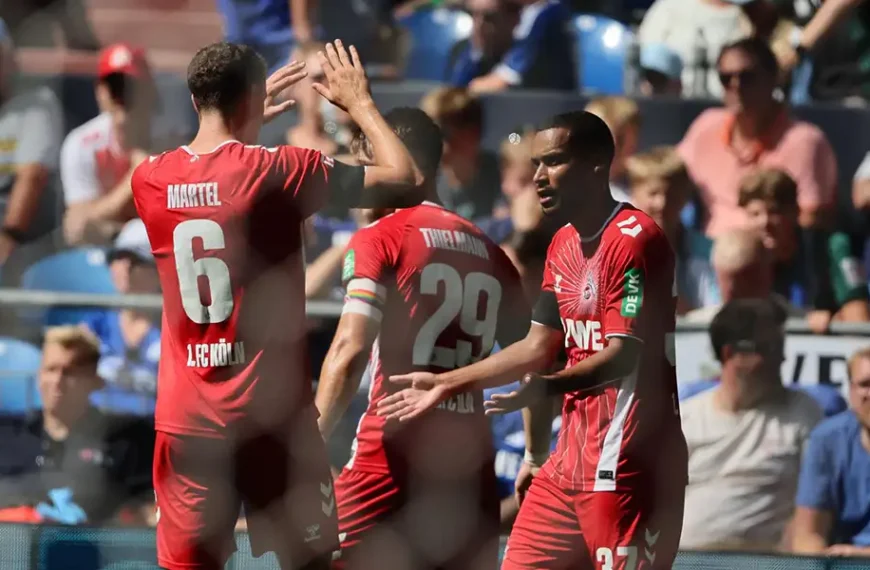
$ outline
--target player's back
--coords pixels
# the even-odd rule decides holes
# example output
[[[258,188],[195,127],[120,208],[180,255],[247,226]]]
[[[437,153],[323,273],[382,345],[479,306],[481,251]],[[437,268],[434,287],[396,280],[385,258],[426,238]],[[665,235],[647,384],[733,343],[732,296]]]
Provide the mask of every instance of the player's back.
[[[287,147],[271,149],[229,141],[209,153],[196,154],[186,146],[149,159],[135,171],[133,182],[135,204],[146,226],[161,281],[164,303],[156,424],[159,430],[182,434],[220,436],[234,429],[244,429],[251,421],[259,426],[280,426],[311,401],[305,349],[304,270],[301,254],[301,222],[319,206],[317,195],[325,185],[327,160],[317,152]]]
[[[517,272],[503,251],[472,223],[435,204],[425,202],[419,206],[398,211],[359,231],[350,244],[345,266],[345,280],[353,276],[367,276],[374,282],[375,294],[384,297],[381,330],[370,361],[371,382],[368,408],[359,425],[353,463],[356,468],[384,469],[387,461],[383,448],[391,428],[376,413],[376,402],[397,390],[385,380],[390,376],[417,370],[441,372],[465,366],[488,356],[495,343],[511,325],[528,328],[528,315]],[[455,436],[467,438],[461,443],[468,445],[474,437],[469,427],[485,434],[489,446],[488,424],[483,414],[481,391],[475,391],[452,396],[429,415],[445,418],[442,429],[455,429]],[[366,293],[357,288],[352,277],[348,286],[348,297]],[[402,426],[408,437],[416,438],[421,430]],[[440,442],[456,443],[449,434],[439,433]],[[442,455],[431,448],[433,457]]]

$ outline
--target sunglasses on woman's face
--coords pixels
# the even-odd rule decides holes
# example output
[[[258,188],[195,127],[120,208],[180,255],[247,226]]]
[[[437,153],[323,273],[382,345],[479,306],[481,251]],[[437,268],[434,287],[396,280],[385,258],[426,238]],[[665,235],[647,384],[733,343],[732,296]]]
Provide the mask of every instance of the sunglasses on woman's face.
[[[739,79],[741,85],[749,85],[755,82],[758,78],[758,74],[756,70],[750,70],[744,70],[733,72],[718,71],[718,73],[721,84],[726,88],[730,86],[735,78]]]

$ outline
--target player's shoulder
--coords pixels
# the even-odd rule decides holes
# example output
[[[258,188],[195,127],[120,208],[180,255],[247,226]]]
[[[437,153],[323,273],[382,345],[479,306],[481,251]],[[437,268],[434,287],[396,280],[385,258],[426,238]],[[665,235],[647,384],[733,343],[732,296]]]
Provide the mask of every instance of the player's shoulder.
[[[622,203],[616,213],[612,216],[604,230],[604,237],[607,241],[622,247],[637,251],[642,251],[650,247],[669,247],[667,237],[651,217],[642,211],[629,204]]]
[[[403,231],[407,225],[409,213],[404,209],[389,213],[374,221],[356,230],[350,240],[349,247],[352,247],[357,244],[381,240],[392,234]]]
[[[67,135],[63,144],[65,148],[83,151],[100,149],[108,145],[111,134],[111,117],[106,113],[102,113],[71,130]]]
[[[168,165],[177,160],[179,154],[189,155],[183,151],[181,147],[163,152],[156,154],[150,155],[137,166],[133,169],[133,181],[142,181],[151,178],[153,173],[159,169]]]
[[[783,411],[786,417],[786,421],[799,425],[809,430],[815,427],[823,419],[823,413],[821,408],[817,401],[810,395],[800,390],[788,390],[785,399],[786,404]]]

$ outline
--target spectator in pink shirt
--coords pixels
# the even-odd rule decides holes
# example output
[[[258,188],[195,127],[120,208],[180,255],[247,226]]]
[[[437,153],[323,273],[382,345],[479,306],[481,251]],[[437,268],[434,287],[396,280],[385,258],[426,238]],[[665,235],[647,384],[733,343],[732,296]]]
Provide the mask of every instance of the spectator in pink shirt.
[[[746,220],[738,202],[740,181],[747,174],[761,167],[779,169],[790,175],[796,182],[801,226],[808,228],[823,224],[824,217],[832,211],[836,195],[837,167],[833,150],[824,135],[816,126],[791,118],[785,105],[775,97],[778,69],[776,58],[766,43],[760,39],[748,38],[727,45],[722,49],[717,62],[717,70],[724,89],[724,108],[708,109],[694,121],[679,146],[679,151],[698,190],[708,216],[705,232],[712,238],[731,228],[742,226]]]

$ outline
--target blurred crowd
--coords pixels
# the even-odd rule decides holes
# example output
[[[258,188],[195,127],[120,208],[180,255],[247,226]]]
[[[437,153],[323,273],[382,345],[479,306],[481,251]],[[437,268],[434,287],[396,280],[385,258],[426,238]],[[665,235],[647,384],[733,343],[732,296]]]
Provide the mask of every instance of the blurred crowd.
[[[681,318],[709,327],[710,343],[722,370],[717,379],[680,378],[683,422],[691,453],[683,548],[870,555],[870,348],[849,359],[848,403],[833,386],[785,388],[781,376],[786,318],[803,317],[816,334],[825,334],[835,322],[870,323],[870,298],[864,261],[870,232],[845,231],[837,221],[838,185],[843,173],[825,131],[792,115],[791,105],[820,101],[865,107],[870,93],[870,4],[857,0],[657,0],[650,2],[507,0],[388,4],[362,0],[342,6],[330,0],[217,0],[226,39],[254,44],[273,69],[293,58],[307,61],[309,77],[285,95],[297,100],[294,123],[261,142],[313,148],[352,163],[360,154],[349,117],[323,102],[309,85],[323,79],[316,55],[322,38],[338,35],[358,45],[375,78],[392,81],[408,76],[414,18],[470,17],[468,30],[446,45],[435,85],[418,104],[444,131],[444,148],[438,191],[444,206],[476,223],[505,250],[519,270],[531,301],[537,294],[553,229],[541,217],[531,147],[533,126],[523,126],[522,117],[503,117],[516,130],[495,150],[484,147],[484,95],[517,88],[582,92],[596,66],[584,65],[583,14],[618,24],[615,36],[602,42],[624,43],[618,70],[619,94],[587,97],[586,109],[602,118],[612,130],[617,150],[610,176],[613,196],[646,212],[664,229],[678,258],[676,284]],[[101,42],[88,19],[94,0],[31,0],[0,5],[0,105],[0,285],[45,290],[39,283],[93,280],[93,293],[158,294],[160,289],[147,235],[133,205],[130,178],[134,167],[174,141],[155,128],[155,117],[167,108],[187,108],[189,102],[160,94],[149,46]],[[0,370],[19,341],[37,344],[36,390],[23,399],[0,387],[0,521],[153,525],[151,470],[156,372],[160,357],[160,310],[146,308],[82,309],[37,318],[0,306]],[[384,214],[376,210],[332,211],[312,217],[306,227],[306,298],[340,302],[343,250],[354,231]],[[96,115],[76,126],[64,123],[69,102],[53,88],[22,81],[21,50],[59,42],[69,50],[89,53]],[[713,100],[690,125],[678,145],[640,148],[640,133],[645,121],[637,96]],[[517,511],[512,485],[525,451],[521,416],[512,413],[493,422],[504,529],[508,530]],[[361,394],[332,448],[336,467],[346,458],[368,386],[364,378]],[[870,213],[870,152],[853,175],[852,209]],[[310,337],[314,377],[331,338],[329,319],[312,319]],[[84,251],[80,264],[42,265]]]

